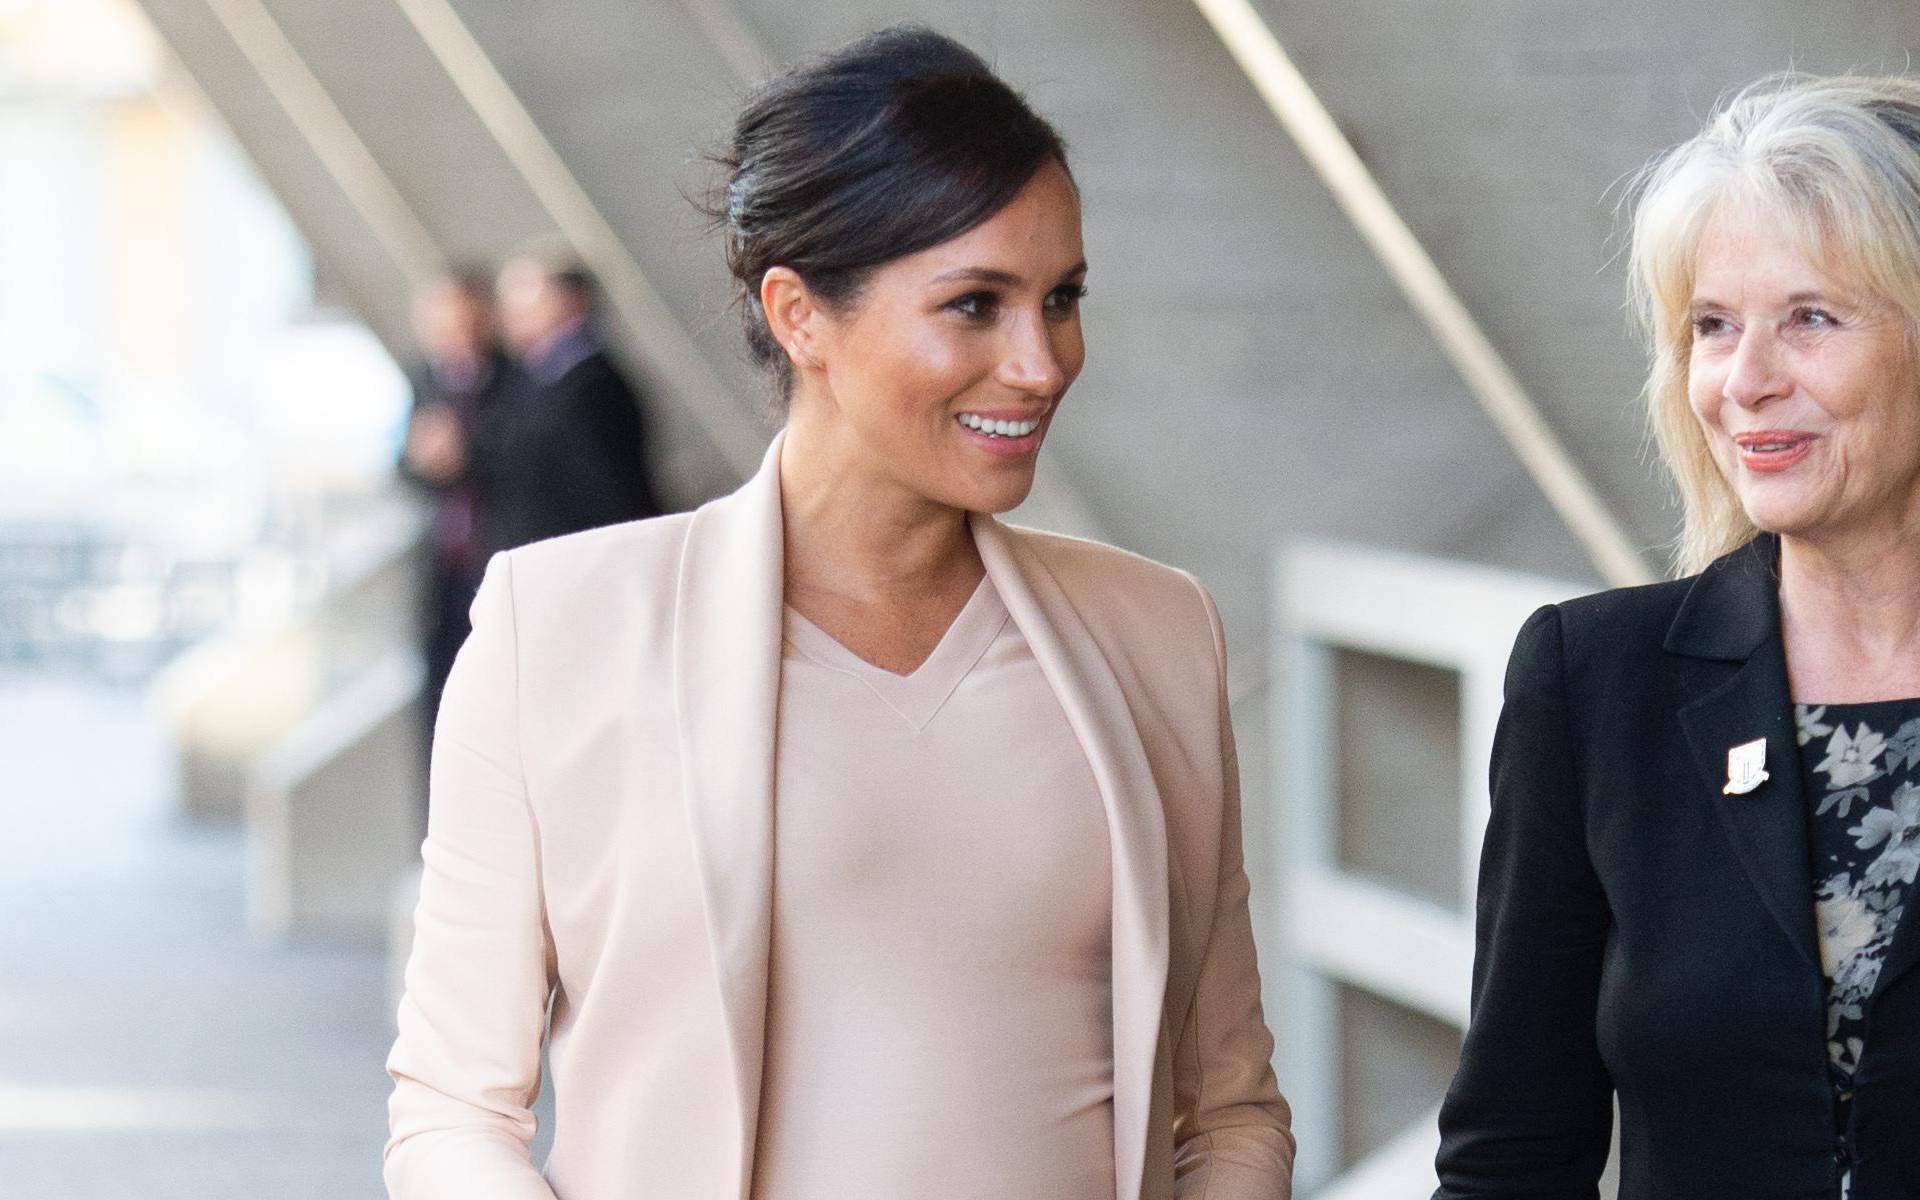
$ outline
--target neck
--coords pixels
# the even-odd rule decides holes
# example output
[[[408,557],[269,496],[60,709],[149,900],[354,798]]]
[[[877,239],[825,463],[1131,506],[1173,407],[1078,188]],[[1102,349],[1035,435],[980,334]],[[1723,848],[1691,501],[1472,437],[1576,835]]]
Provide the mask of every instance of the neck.
[[[529,345],[523,357],[530,364],[540,364],[555,355],[564,344],[589,333],[585,316],[576,316],[548,331]]]
[[[913,603],[977,582],[983,570],[961,509],[933,501],[880,472],[847,430],[805,418],[797,409],[787,429],[780,465],[788,595],[825,592],[859,604]]]
[[[1781,537],[1780,594],[1783,632],[1791,659],[1804,662],[1824,676],[1842,665],[1862,679],[1865,691],[1905,693],[1920,675],[1920,530],[1890,529],[1851,536],[1811,539],[1787,535]],[[1826,667],[1813,667],[1816,658]]]

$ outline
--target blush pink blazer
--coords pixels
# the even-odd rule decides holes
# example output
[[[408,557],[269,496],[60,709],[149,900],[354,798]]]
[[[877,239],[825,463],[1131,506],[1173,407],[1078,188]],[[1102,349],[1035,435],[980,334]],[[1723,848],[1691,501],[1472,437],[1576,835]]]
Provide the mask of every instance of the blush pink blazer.
[[[774,743],[783,615],[779,440],[744,488],[697,511],[537,543],[495,557],[473,608],[474,628],[448,683],[436,735],[423,880],[395,1047],[385,1179],[396,1200],[747,1200],[756,1138],[769,970]],[[988,572],[1079,736],[1106,805],[1112,851],[1114,1136],[1119,1198],[1282,1200],[1291,1194],[1290,1114],[1274,1083],[1251,932],[1220,624],[1211,600],[1191,576],[1109,547],[973,517],[972,531]],[[556,1094],[555,1138],[543,1173],[528,1157],[544,1037]]]

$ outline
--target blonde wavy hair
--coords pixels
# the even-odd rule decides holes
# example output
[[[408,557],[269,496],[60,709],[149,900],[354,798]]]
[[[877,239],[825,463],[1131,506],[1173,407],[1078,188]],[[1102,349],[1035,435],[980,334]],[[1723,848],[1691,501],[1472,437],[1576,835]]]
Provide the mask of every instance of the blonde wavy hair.
[[[1687,573],[1750,541],[1758,532],[1718,467],[1688,403],[1688,370],[1693,332],[1689,316],[1699,242],[1714,216],[1733,205],[1757,219],[1776,221],[1797,240],[1807,258],[1837,282],[1885,297],[1906,313],[1910,348],[1920,347],[1920,80],[1901,76],[1807,77],[1788,73],[1759,80],[1724,101],[1700,133],[1657,158],[1638,175],[1633,188],[1629,276],[1634,310],[1651,347],[1651,367],[1643,394],[1655,442],[1675,482],[1685,516],[1674,560]]]

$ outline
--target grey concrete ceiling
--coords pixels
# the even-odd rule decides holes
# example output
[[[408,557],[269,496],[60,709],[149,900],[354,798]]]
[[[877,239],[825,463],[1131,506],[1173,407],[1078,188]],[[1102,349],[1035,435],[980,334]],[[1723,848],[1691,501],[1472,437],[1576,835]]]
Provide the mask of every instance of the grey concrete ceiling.
[[[683,197],[706,182],[699,154],[722,138],[744,86],[709,33],[714,15],[736,21],[779,62],[901,19],[921,19],[974,44],[1063,128],[1087,200],[1089,364],[1049,442],[1047,467],[1087,496],[1114,541],[1195,570],[1213,586],[1245,652],[1261,648],[1270,549],[1290,534],[1318,533],[1597,581],[1590,564],[1194,7],[1183,0],[928,3],[923,0],[456,0],[455,8],[733,395],[721,401],[752,409],[760,387],[739,354],[718,250]],[[1920,7],[1898,0],[1757,0],[1737,7],[1556,1],[1262,0],[1261,9],[1409,223],[1637,542],[1654,558],[1675,524],[1662,482],[1647,460],[1636,403],[1642,360],[1623,315],[1613,207],[1619,179],[1692,129],[1723,89],[1791,63],[1810,69],[1899,66],[1920,40]],[[554,223],[391,0],[268,0],[288,35],[450,257],[495,258]],[[398,280],[199,0],[142,0],[370,322],[394,339]],[[674,488],[687,501],[726,487],[733,474],[681,409],[713,397],[664,397]]]

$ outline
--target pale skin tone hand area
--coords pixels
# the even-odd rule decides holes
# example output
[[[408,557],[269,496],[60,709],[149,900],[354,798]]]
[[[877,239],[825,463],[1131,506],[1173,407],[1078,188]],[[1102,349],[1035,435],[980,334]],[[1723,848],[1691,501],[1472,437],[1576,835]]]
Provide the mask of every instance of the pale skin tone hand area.
[[[422,478],[431,483],[446,483],[458,475],[465,465],[464,439],[457,416],[444,403],[422,407],[411,419],[405,440],[404,455],[409,466]]]
[[[1712,218],[1697,255],[1688,379],[1689,401],[1716,461],[1755,525],[1780,535],[1783,632],[1794,699],[1809,703],[1847,703],[1920,696],[1920,379],[1905,314],[1892,302],[1809,260],[1798,241],[1765,216],[1734,207]]]
[[[928,658],[985,573],[965,520],[969,512],[998,513],[1016,507],[1032,487],[1037,455],[1058,404],[1085,360],[1078,307],[1085,273],[1078,195],[1064,169],[1048,162],[1002,210],[955,239],[875,267],[852,304],[836,310],[814,295],[796,273],[782,266],[769,270],[759,292],[771,330],[794,364],[794,384],[780,468],[784,516],[786,601],[870,664],[909,674]],[[999,437],[972,427],[984,421],[1005,422]]]

